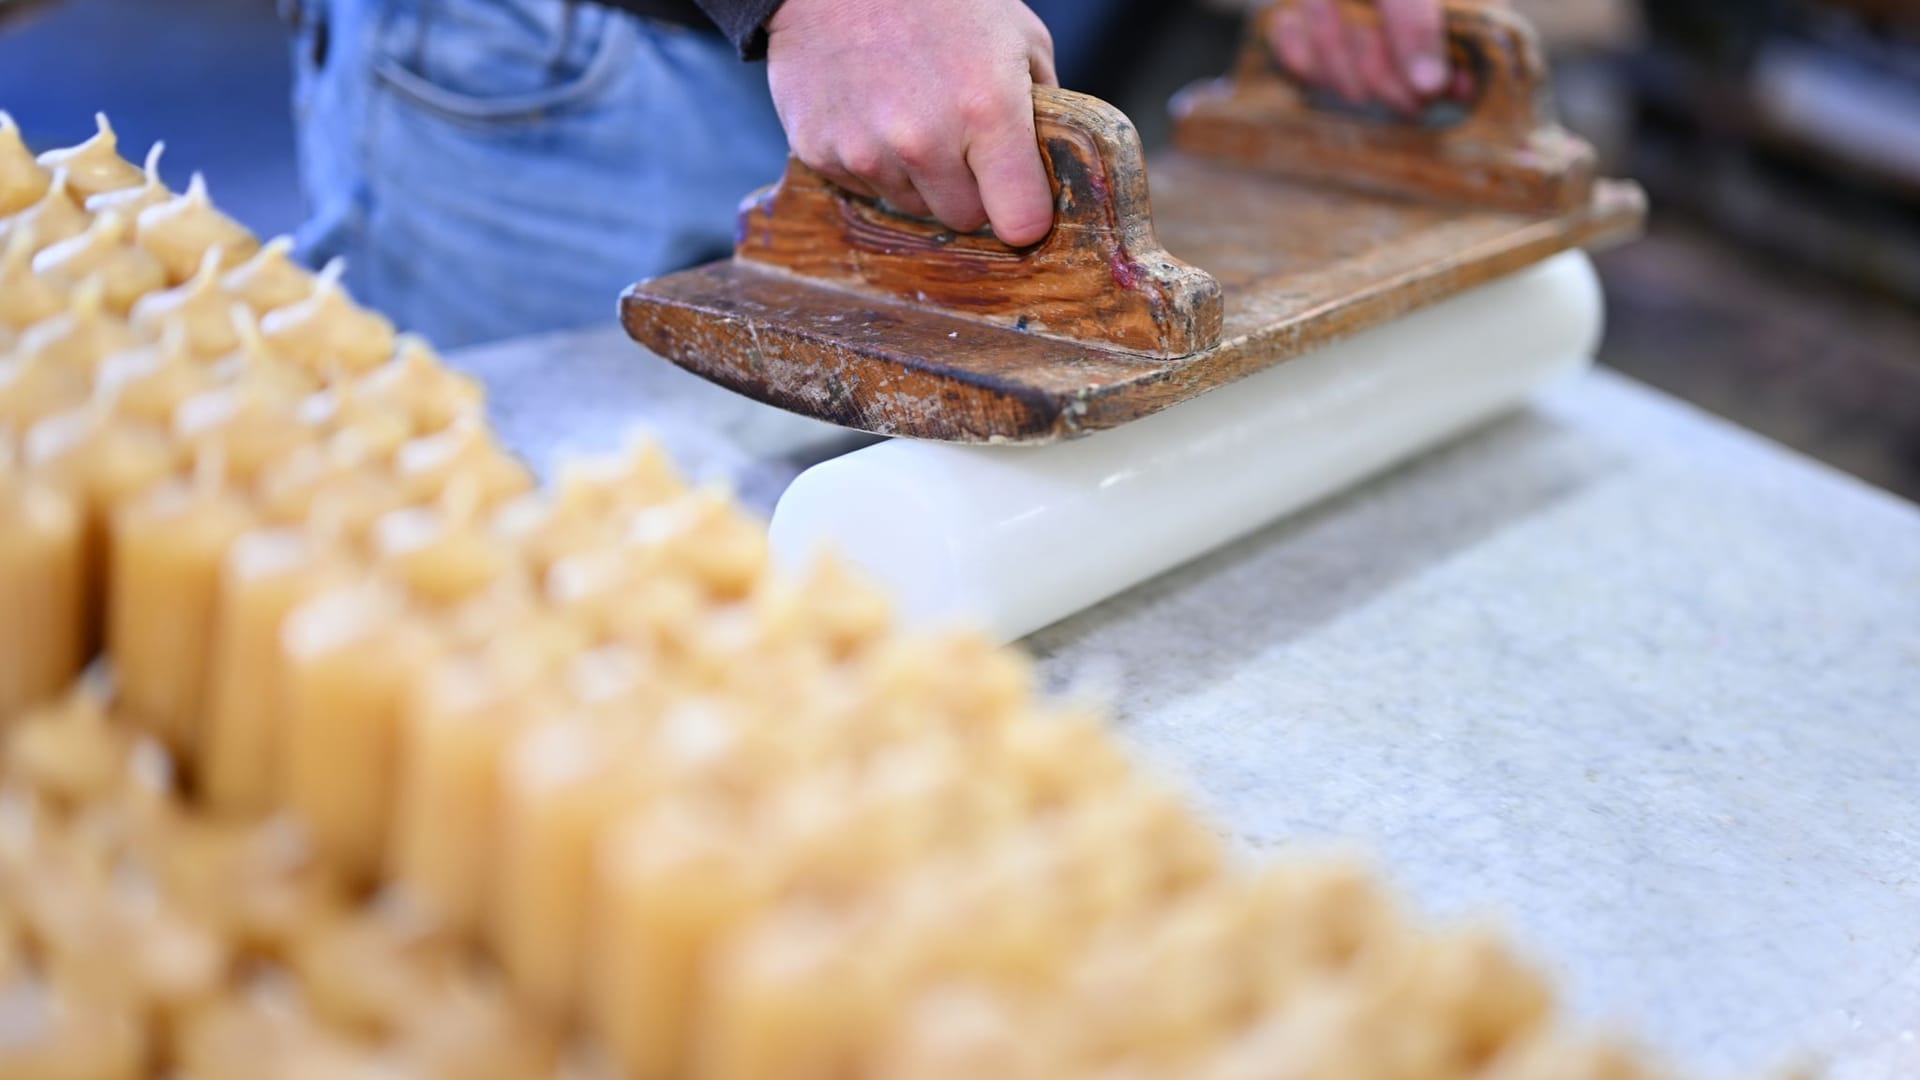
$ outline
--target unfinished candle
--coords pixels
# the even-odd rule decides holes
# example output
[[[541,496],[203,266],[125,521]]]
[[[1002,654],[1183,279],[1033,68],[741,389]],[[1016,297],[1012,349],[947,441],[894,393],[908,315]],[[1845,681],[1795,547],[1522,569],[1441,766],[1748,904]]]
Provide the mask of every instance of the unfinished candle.
[[[254,514],[245,501],[225,489],[217,469],[209,468],[193,478],[164,486],[121,509],[113,517],[110,540],[111,562],[107,643],[115,665],[120,702],[154,731],[182,762],[194,760],[199,728],[206,711],[209,664],[221,566],[230,547],[254,522]]]
[[[11,718],[26,707],[61,693],[84,666],[83,518],[73,496],[0,462],[0,723]]]

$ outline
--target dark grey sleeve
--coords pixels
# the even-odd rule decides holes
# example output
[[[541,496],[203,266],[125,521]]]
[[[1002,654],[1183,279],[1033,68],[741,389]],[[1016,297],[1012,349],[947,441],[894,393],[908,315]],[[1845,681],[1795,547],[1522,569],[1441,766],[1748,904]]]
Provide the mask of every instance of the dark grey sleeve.
[[[783,0],[696,0],[699,5],[740,52],[743,59],[760,59],[764,57],[766,45],[766,24]]]

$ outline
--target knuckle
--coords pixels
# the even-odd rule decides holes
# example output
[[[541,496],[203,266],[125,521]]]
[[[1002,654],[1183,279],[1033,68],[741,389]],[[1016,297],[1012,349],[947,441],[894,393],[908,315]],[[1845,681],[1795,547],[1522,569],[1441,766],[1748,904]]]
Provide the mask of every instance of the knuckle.
[[[879,178],[884,170],[887,157],[876,142],[861,139],[848,141],[839,147],[837,157],[842,167],[853,175],[870,180]]]
[[[896,158],[911,170],[923,169],[935,164],[942,151],[942,140],[936,132],[924,125],[909,125],[896,129],[888,141]]]
[[[1026,103],[1024,99],[1017,100],[997,87],[987,87],[965,94],[958,99],[957,106],[960,118],[971,131],[993,130],[1020,119],[1021,109]]]

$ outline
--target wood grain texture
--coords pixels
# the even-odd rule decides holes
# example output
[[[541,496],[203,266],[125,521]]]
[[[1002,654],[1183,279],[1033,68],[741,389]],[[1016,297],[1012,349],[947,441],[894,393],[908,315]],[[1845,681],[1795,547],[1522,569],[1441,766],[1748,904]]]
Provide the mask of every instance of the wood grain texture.
[[[1030,248],[1011,248],[987,232],[959,235],[934,222],[906,217],[844,190],[794,158],[781,182],[750,197],[742,211],[737,259],[869,295],[895,297],[1050,337],[1101,344],[1150,356],[1177,358],[1218,344],[1222,306],[1220,287],[1209,275],[1166,254],[1155,237],[1143,156],[1133,124],[1114,107],[1086,95],[1042,87],[1034,91],[1036,130],[1056,199],[1055,221],[1049,236]]]
[[[1561,127],[1555,119],[1543,52],[1528,22],[1506,7],[1452,0],[1444,9],[1453,62],[1473,75],[1477,92],[1459,117],[1431,116],[1419,121],[1317,106],[1313,94],[1279,68],[1267,43],[1269,23],[1298,0],[1281,0],[1255,13],[1233,75],[1187,88],[1174,98],[1174,144],[1188,153],[1278,173],[1376,191],[1524,211],[1551,212],[1578,208],[1589,201],[1597,167],[1591,147]],[[1372,3],[1338,0],[1344,18],[1354,23],[1377,24],[1380,17]]]
[[[699,375],[769,404],[879,434],[976,443],[1050,443],[1127,423],[1573,247],[1611,243],[1636,233],[1645,218],[1644,196],[1633,183],[1594,180],[1592,151],[1550,121],[1544,65],[1527,26],[1509,13],[1453,1],[1447,19],[1460,62],[1473,64],[1481,93],[1465,117],[1448,128],[1321,114],[1267,60],[1262,13],[1234,78],[1187,92],[1176,103],[1186,149],[1152,162],[1152,196],[1131,124],[1096,100],[1047,90],[1035,96],[1041,147],[1059,194],[1053,235],[1032,249],[1012,250],[990,236],[957,236],[853,197],[796,163],[781,183],[748,203],[736,258],[631,287],[622,299],[622,321],[635,340]],[[1374,18],[1370,6],[1341,0],[1349,18]]]
[[[1070,439],[1137,419],[1576,246],[1616,242],[1639,229],[1644,199],[1632,184],[1602,183],[1586,210],[1550,218],[1399,202],[1267,177],[1175,155],[1153,162],[1161,235],[1176,256],[1217,270],[1225,295],[1224,336],[1214,349],[1170,361],[1037,336],[898,301],[848,301],[846,294],[744,262],[721,262],[634,286],[622,298],[622,321],[636,341],[689,370],[756,400],[865,432],[959,442],[1040,444]],[[1249,204],[1269,211],[1247,216]]]

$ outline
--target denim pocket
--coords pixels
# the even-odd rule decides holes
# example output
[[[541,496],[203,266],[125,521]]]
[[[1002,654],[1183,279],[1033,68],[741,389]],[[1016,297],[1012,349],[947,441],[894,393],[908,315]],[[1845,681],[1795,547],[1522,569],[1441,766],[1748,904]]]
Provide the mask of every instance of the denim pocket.
[[[535,122],[590,105],[614,83],[635,49],[630,21],[603,5],[572,0],[399,0],[389,4],[379,26],[373,51],[373,73],[379,82],[410,104],[458,122],[479,125],[506,125]]]

